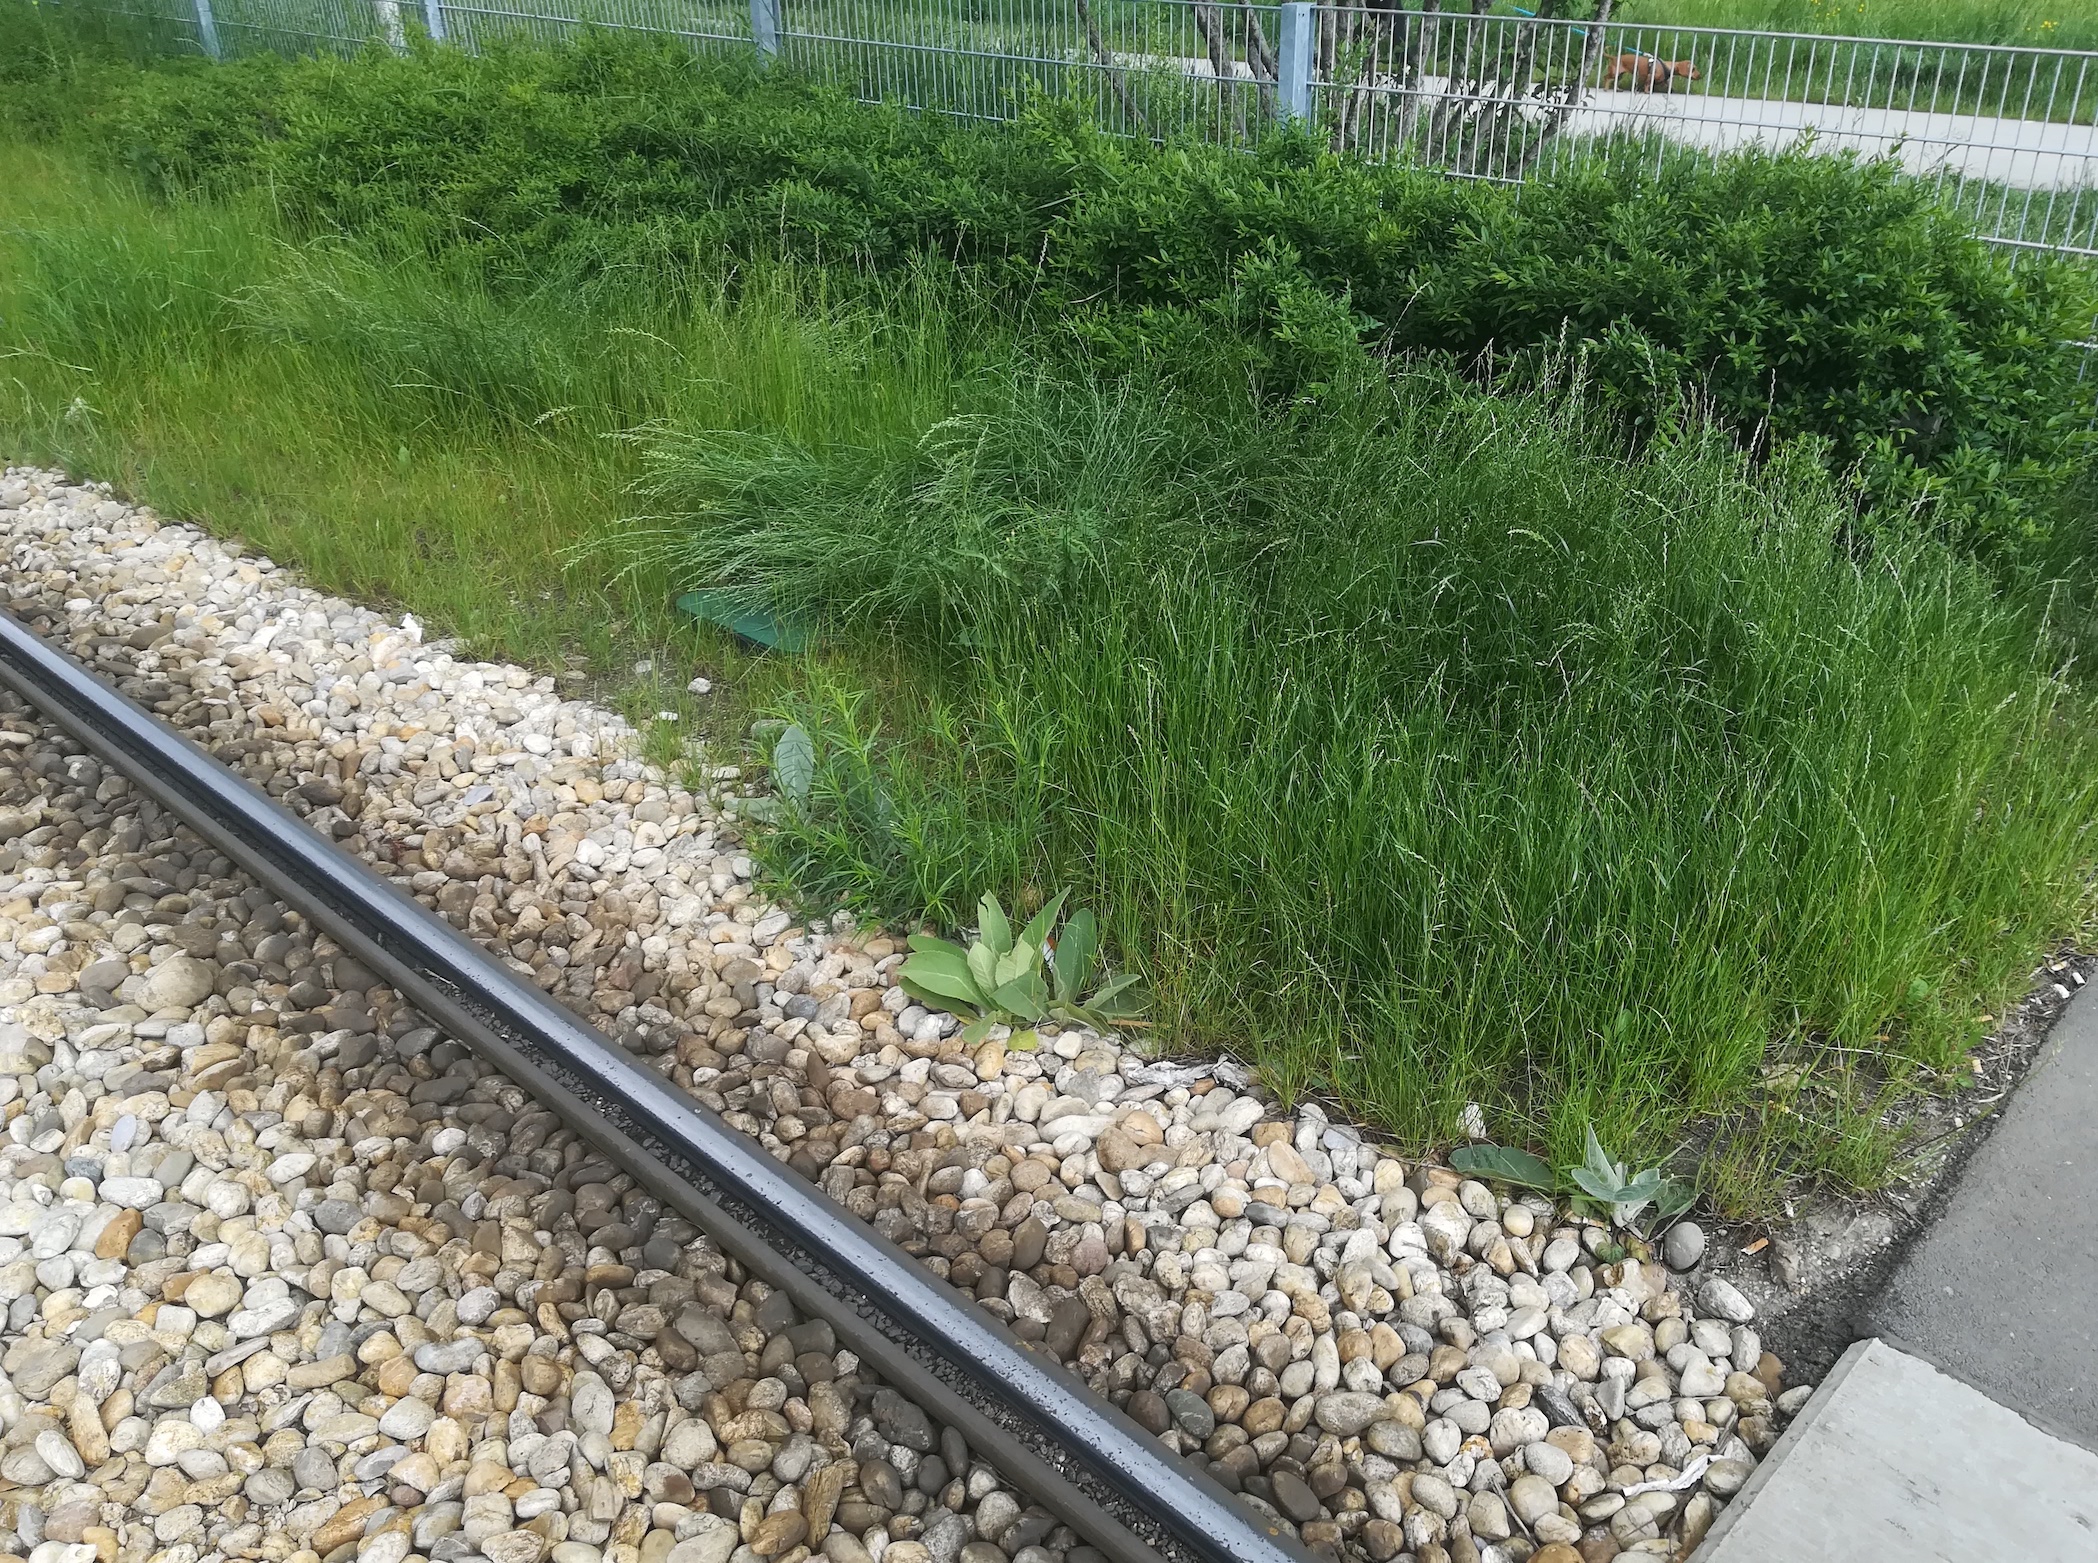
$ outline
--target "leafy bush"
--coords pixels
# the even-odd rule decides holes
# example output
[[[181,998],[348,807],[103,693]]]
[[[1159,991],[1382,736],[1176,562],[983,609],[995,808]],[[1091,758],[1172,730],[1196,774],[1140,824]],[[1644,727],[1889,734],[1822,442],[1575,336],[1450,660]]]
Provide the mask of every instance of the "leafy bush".
[[[1335,156],[1284,135],[1250,158],[1210,149],[1133,150],[1073,203],[1047,252],[1065,304],[1085,303],[1096,337],[1173,336],[1176,321],[1233,322],[1285,345],[1303,340],[1288,311],[1308,293],[1352,311],[1363,339],[1392,351],[1444,353],[1470,365],[1496,356],[1524,380],[1573,355],[1609,406],[1648,432],[1674,419],[1686,392],[1755,443],[1815,433],[1882,507],[1925,507],[1968,542],[2034,529],[2054,491],[2081,458],[2091,404],[2061,343],[2081,334],[2092,307],[2088,282],[2063,265],[2027,265],[2014,274],[1891,162],[1750,150],[1719,161],[1643,148],[1556,174],[1510,200],[1505,194]]]
[[[980,127],[854,103],[791,75],[695,55],[669,40],[584,36],[558,47],[449,51],[153,69],[81,100],[98,145],[163,190],[268,187],[298,222],[469,255],[528,286],[548,277],[663,273],[697,254],[788,255],[882,272],[930,256],[975,272],[1010,310],[1111,365],[1174,361],[1233,343],[1241,371],[1279,400],[1317,393],[1364,353],[1433,354],[1526,382],[1571,361],[1623,423],[1646,437],[1671,425],[1688,396],[1758,450],[1799,434],[1824,438],[1831,462],[1885,518],[1913,514],[1969,546],[2000,549],[2052,524],[2057,491],[2086,458],[2091,397],[2059,343],[2084,333],[2094,306],[2087,278],[2036,258],[2012,271],[1891,163],[1752,151],[1719,161],[1642,149],[1510,192],[1328,154],[1306,136],[1278,132],[1251,155],[1210,147],[1113,141],[1064,105],[1040,104],[1015,127]]]

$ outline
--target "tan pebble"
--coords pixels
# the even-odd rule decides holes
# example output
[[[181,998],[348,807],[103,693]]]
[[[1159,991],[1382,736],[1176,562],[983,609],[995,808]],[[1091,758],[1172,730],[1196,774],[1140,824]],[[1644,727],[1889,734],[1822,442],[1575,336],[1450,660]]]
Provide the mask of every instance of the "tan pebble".
[[[1118,1120],[1117,1127],[1140,1147],[1163,1144],[1164,1130],[1149,1112],[1139,1108],[1130,1110]]]
[[[75,1394],[67,1411],[67,1432],[73,1447],[91,1470],[108,1460],[111,1452],[109,1437],[102,1423],[98,1408],[84,1395]]]
[[[390,1331],[380,1331],[364,1339],[357,1352],[358,1360],[367,1365],[375,1365],[402,1355],[403,1347],[396,1334]]]
[[[287,1382],[290,1366],[273,1351],[264,1351],[246,1360],[241,1366],[245,1388],[251,1395]]]
[[[1651,1361],[1654,1354],[1654,1340],[1651,1328],[1639,1322],[1608,1328],[1600,1332],[1600,1340],[1611,1355],[1630,1359],[1635,1362]]]
[[[408,1395],[420,1374],[412,1359],[405,1355],[391,1359],[380,1365],[376,1378],[377,1387],[381,1393],[396,1399]]]
[[[377,1495],[356,1499],[346,1504],[332,1517],[315,1531],[312,1538],[313,1547],[323,1555],[361,1536],[366,1522],[372,1514],[385,1505],[385,1498]]]
[[[1266,1147],[1269,1165],[1275,1176],[1293,1187],[1310,1184],[1314,1181],[1309,1165],[1288,1140],[1279,1138]]]
[[[807,1520],[799,1509],[784,1509],[768,1515],[755,1526],[750,1541],[752,1551],[762,1558],[775,1558],[797,1545],[808,1532]]]
[[[424,1449],[440,1467],[448,1470],[455,1462],[464,1458],[470,1444],[463,1426],[453,1418],[439,1416],[424,1434]]]
[[[824,1466],[811,1473],[804,1483],[801,1510],[808,1523],[808,1535],[820,1537],[827,1534],[845,1485],[849,1467],[842,1461]]]
[[[126,1209],[121,1211],[106,1224],[97,1239],[94,1252],[97,1258],[107,1260],[122,1259],[132,1241],[143,1227],[143,1215],[135,1210]]]
[[[453,1375],[447,1383],[441,1402],[441,1409],[449,1416],[468,1416],[485,1415],[493,1409],[492,1387],[487,1379],[462,1375]]]
[[[1240,1423],[1248,1434],[1258,1437],[1265,1433],[1279,1430],[1283,1425],[1289,1408],[1279,1397],[1270,1396],[1250,1403],[1243,1412]]]

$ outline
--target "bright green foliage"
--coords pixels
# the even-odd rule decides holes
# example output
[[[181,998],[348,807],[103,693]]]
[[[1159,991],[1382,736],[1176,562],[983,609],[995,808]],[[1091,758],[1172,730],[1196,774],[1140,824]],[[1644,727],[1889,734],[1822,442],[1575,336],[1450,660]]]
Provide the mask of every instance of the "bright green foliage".
[[[1416,1141],[1439,1141],[1473,1100],[1570,1162],[1591,1120],[1604,1144],[1670,1143],[1682,1123],[1766,1100],[1773,1049],[1788,1052],[1786,1106],[1715,1142],[1726,1165],[1872,1182],[1894,1148],[1874,1090],[1949,1069],[2034,952],[2077,926],[2098,777],[2089,700],[2020,574],[1979,569],[1955,546],[2044,522],[2046,473],[2078,458],[2046,420],[2072,403],[2046,341],[2070,292],[2052,272],[1997,268],[1900,183],[1832,161],[1600,174],[1506,198],[1279,143],[1247,158],[1104,143],[1045,109],[1020,130],[969,129],[841,104],[785,77],[738,79],[673,51],[594,43],[550,53],[136,71],[113,56],[68,63],[64,91],[7,91],[0,113],[63,145],[0,148],[0,422],[11,454],[70,464],[263,546],[335,590],[393,598],[491,650],[557,663],[578,643],[608,655],[684,588],[722,586],[825,634],[807,663],[705,666],[735,698],[789,708],[810,742],[767,751],[788,799],[763,854],[810,901],[966,926],[986,888],[1024,906],[1056,884],[1103,913],[1062,932],[1043,1003],[1087,1008],[1087,937],[1143,973],[1163,1045],[1233,1050],[1286,1093],[1319,1090]],[[1950,421],[1897,434],[1873,484],[1944,484],[1929,527],[1861,517],[1840,474],[1876,448],[1910,383],[1929,383]],[[1757,441],[1701,418],[1703,354],[1734,396],[1778,373],[1780,425],[1821,440]],[[1962,451],[2032,475],[1950,515]],[[1456,360],[1470,308],[1501,310],[1496,375]],[[1682,212],[1647,212],[1645,180],[1682,179]],[[2075,563],[2086,534],[2062,525],[2033,556]],[[1768,308],[1698,290],[1708,269]],[[1797,1063],[1872,1059],[1876,1080]],[[164,191],[151,201],[106,172],[130,167]],[[1823,277],[1793,251],[1844,248]]]
[[[258,56],[221,69],[102,67],[65,94],[95,145],[161,190],[241,191],[264,185],[295,223],[468,258],[504,286],[543,286],[549,276],[619,285],[721,252],[835,262],[882,273],[938,256],[1047,338],[1087,345],[1107,365],[1171,362],[1230,340],[1240,367],[1273,400],[1315,395],[1367,355],[1425,353],[1524,384],[1572,364],[1631,431],[1667,431],[1688,396],[1760,451],[1791,435],[1819,435],[1867,502],[1901,526],[1914,514],[1962,543],[1999,549],[2051,524],[2056,490],[2086,452],[2091,398],[2061,342],[2085,334],[2094,307],[2087,284],[2035,256],[2014,272],[1890,164],[1752,151],[1720,162],[1644,147],[1543,180],[1522,194],[1328,154],[1310,137],[1278,132],[1255,151],[1112,141],[1056,105],[1038,105],[1015,127],[986,127],[851,103],[782,71],[762,73],[661,40],[585,36],[562,46],[283,61]]]
[[[1503,193],[1362,164],[1280,137],[1249,158],[1202,149],[1136,150],[1076,201],[1047,251],[1050,271],[1094,338],[1117,346],[1185,344],[1228,324],[1258,346],[1254,367],[1290,392],[1327,380],[1360,340],[1390,352],[1447,354],[1463,365],[1498,359],[1504,372],[1530,382],[1571,356],[1605,404],[1645,431],[1673,424],[1686,393],[1756,446],[1804,433],[1828,437],[1832,462],[1883,507],[1919,506],[1971,541],[2028,529],[2085,446],[2090,396],[2071,387],[2075,364],[2060,344],[2083,334],[2092,310],[2088,288],[2067,270],[2042,264],[2012,275],[1895,167],[1827,156],[1744,153],[1713,165],[1691,155],[1642,149],[1545,179],[1512,202]]]
[[[2082,0],[1626,0],[1612,12],[1622,22],[1832,34],[1881,38],[1935,40],[2073,50],[2098,50],[2098,15]],[[1569,16],[1593,15],[1594,0],[1580,0],[1556,14]],[[2075,86],[2072,73],[2064,88]]]
[[[1977,568],[1925,539],[1844,549],[1845,504],[1807,448],[1758,469],[1695,426],[1626,457],[1576,399],[1509,401],[1427,373],[1344,385],[1296,415],[1280,417],[1191,361],[1173,384],[1012,381],[919,440],[824,463],[789,442],[680,436],[651,455],[652,505],[691,520],[671,567],[688,580],[732,579],[888,669],[874,684],[820,674],[794,709],[818,749],[809,801],[766,848],[775,867],[812,897],[961,924],[981,886],[1071,885],[1151,982],[1161,1032],[1180,1046],[1246,1050],[1280,1087],[1332,1093],[1411,1137],[1440,1138],[1469,1100],[1518,1115],[1540,1141],[1576,1156],[1586,1120],[1610,1139],[1653,1141],[1753,1090],[1772,1039],[1815,1037],[1938,1068],[1958,1054],[1976,1013],[2076,905],[2098,779],[2086,698],[2055,674],[2033,622]]]
[[[1135,975],[1109,976],[1090,995],[1086,991],[1097,963],[1098,943],[1095,920],[1089,910],[1079,910],[1052,940],[1052,930],[1066,895],[1060,891],[1016,935],[996,895],[986,894],[978,905],[978,936],[967,948],[929,934],[911,936],[911,954],[897,971],[897,981],[913,996],[935,1009],[971,1009],[979,1017],[961,1034],[973,1046],[997,1023],[1034,1025],[1051,1018],[1081,1022],[1103,1032],[1131,1021],[1138,1012]],[[1053,985],[1042,973],[1047,960]]]
[[[1132,973],[1114,975],[1100,967],[1098,925],[1090,908],[1082,908],[1067,920],[1048,951],[1054,987],[1052,1013],[1103,1032],[1134,1023],[1142,1008],[1139,976]],[[1101,981],[1094,987],[1095,969],[1100,971]]]

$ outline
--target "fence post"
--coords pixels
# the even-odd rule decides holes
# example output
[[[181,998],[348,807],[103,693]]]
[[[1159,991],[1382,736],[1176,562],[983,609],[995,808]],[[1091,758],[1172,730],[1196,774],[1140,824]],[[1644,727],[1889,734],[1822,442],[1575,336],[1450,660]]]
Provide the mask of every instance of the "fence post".
[[[406,53],[406,39],[401,17],[400,0],[373,0],[375,16],[382,36],[390,48],[397,53]]]
[[[442,0],[424,0],[423,9],[427,36],[433,42],[443,42],[446,36]]]
[[[193,0],[199,42],[205,54],[215,62],[223,57],[210,0]]]
[[[753,37],[761,66],[769,66],[779,53],[780,0],[750,0],[750,17]]]
[[[1280,37],[1278,41],[1276,107],[1279,119],[1309,121],[1314,117],[1312,86],[1316,55],[1317,7],[1313,0],[1285,0],[1280,7]]]

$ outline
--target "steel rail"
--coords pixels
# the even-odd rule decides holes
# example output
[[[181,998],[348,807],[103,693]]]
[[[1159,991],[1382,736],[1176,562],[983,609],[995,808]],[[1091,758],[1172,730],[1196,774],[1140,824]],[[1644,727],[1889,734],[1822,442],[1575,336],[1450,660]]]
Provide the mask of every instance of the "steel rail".
[[[1192,1462],[1179,1459],[1046,1354],[1032,1349],[784,1165],[483,953],[456,930],[21,623],[0,612],[0,681],[121,772],[270,891],[309,918],[424,1013],[559,1114],[641,1184],[697,1224],[735,1258],[834,1330],[875,1371],[1115,1563],[1306,1563],[1311,1554]]]

